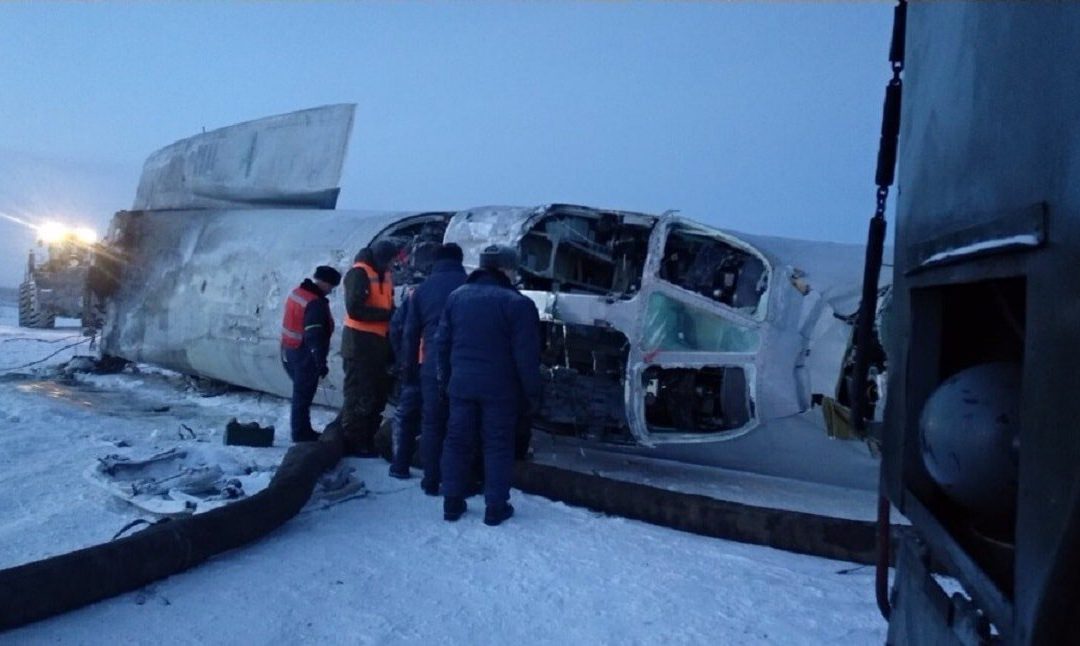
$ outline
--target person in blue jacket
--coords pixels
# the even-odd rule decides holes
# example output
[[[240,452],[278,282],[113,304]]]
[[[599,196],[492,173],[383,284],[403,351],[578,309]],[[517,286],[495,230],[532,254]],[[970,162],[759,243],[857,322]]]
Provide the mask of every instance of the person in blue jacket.
[[[410,466],[415,450],[416,437],[420,426],[421,393],[419,379],[403,370],[398,370],[398,393],[392,430],[392,457],[388,475],[395,478],[406,479],[411,477]],[[404,366],[404,352],[403,335],[406,321],[413,303],[413,293],[404,296],[402,304],[395,311],[390,320],[389,337],[392,350],[399,366]]]
[[[420,485],[427,495],[437,496],[442,478],[440,467],[448,413],[446,403],[439,395],[435,357],[431,349],[435,347],[435,337],[447,298],[452,292],[465,283],[466,275],[463,265],[463,251],[457,244],[449,243],[437,248],[431,273],[412,295],[410,308],[404,324],[401,372],[407,379],[418,378],[421,394],[421,459],[425,473]]]
[[[436,339],[439,387],[449,401],[449,418],[441,466],[443,472],[444,520],[456,522],[466,510],[465,498],[473,453],[478,439],[482,442],[484,470],[485,524],[495,526],[511,517],[514,511],[509,502],[514,456],[515,430],[523,409],[530,413],[538,410],[541,391],[540,358],[541,344],[538,312],[533,302],[513,288],[518,262],[516,249],[492,244],[480,253],[480,268],[471,274],[464,285],[452,293],[447,300]]]
[[[334,324],[327,297],[341,281],[341,274],[330,266],[318,266],[315,271],[312,279],[307,279],[289,293],[285,303],[281,339],[281,356],[283,367],[293,383],[290,420],[291,434],[293,442],[315,441],[320,435],[313,430],[310,419],[310,409],[320,379],[328,374],[327,358],[331,339],[334,331]]]

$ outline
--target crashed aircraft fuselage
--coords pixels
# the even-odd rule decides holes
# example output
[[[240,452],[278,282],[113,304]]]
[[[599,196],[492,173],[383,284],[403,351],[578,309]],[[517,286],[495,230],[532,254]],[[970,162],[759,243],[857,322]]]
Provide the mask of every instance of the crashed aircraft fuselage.
[[[515,246],[521,254],[520,287],[536,304],[542,320],[544,395],[537,425],[549,433],[625,447],[646,447],[656,454],[697,462],[741,466],[739,455],[762,461],[787,462],[797,471],[816,459],[807,449],[856,456],[854,480],[870,484],[875,464],[857,447],[839,448],[819,431],[782,424],[810,408],[813,393],[833,393],[850,327],[836,315],[849,315],[857,306],[862,249],[856,246],[726,233],[667,213],[661,216],[567,205],[475,208],[453,212],[368,212],[310,208],[294,208],[279,187],[268,208],[214,203],[184,210],[177,190],[156,190],[169,201],[155,203],[155,184],[174,182],[182,161],[171,160],[173,177],[162,180],[160,150],[149,186],[145,172],[135,210],[117,213],[109,234],[119,280],[108,290],[102,352],[288,397],[292,387],[282,367],[279,348],[282,306],[288,292],[320,263],[347,269],[357,250],[380,239],[392,240],[402,250],[393,274],[400,293],[424,279],[427,269],[418,251],[428,242],[455,242],[464,249],[466,267],[476,267],[480,248],[495,243]],[[321,384],[315,403],[339,407],[343,377],[334,337],[330,375]],[[214,157],[190,141],[172,145],[192,168]],[[327,191],[303,185],[293,193],[325,199]],[[336,320],[343,319],[342,298],[330,297]],[[198,184],[190,177],[182,177],[181,185]]]

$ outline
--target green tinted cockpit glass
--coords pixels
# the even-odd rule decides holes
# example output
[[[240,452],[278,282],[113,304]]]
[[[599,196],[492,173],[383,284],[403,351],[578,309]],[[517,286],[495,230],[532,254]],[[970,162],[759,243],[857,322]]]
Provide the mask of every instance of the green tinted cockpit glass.
[[[646,310],[643,333],[644,347],[649,351],[724,352],[753,352],[759,348],[760,336],[757,330],[737,324],[716,314],[680,302],[658,292],[650,295]]]

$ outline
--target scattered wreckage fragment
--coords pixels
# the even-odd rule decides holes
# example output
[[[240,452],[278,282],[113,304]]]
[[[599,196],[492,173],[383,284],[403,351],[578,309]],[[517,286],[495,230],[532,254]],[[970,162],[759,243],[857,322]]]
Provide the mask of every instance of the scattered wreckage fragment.
[[[86,480],[113,496],[155,516],[173,517],[204,513],[250,497],[262,491],[270,484],[276,468],[262,466],[241,459],[241,455],[226,448],[213,448],[203,445],[189,448],[175,446],[145,455],[135,451],[110,454],[100,458],[83,473]],[[318,477],[309,504],[323,505],[366,494],[366,484],[357,478],[353,467],[340,465]]]
[[[167,516],[205,511],[246,495],[244,484],[238,477],[227,477],[220,465],[189,460],[188,452],[173,448],[145,457],[136,457],[112,454],[103,457],[85,472],[86,479],[93,484],[147,512]]]

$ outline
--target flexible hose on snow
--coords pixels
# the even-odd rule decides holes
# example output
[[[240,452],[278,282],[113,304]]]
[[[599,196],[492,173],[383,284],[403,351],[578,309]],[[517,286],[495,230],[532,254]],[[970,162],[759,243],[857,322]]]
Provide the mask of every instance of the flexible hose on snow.
[[[241,546],[273,531],[299,512],[309,498],[320,475],[340,461],[343,445],[338,427],[332,424],[323,435],[322,441],[295,445],[289,449],[267,488],[250,497],[204,513],[159,523],[130,536],[76,551],[0,571],[0,630],[14,628],[140,588],[152,582],[186,570],[219,553]]]
[[[10,629],[133,590],[195,566],[214,555],[241,546],[274,530],[300,511],[309,498],[319,476],[338,462],[344,450],[338,425],[332,424],[319,442],[296,445],[290,448],[268,487],[251,497],[202,514],[159,523],[125,538],[0,571],[0,630]],[[618,516],[701,535],[766,546],[797,553],[864,564],[875,562],[875,523],[742,504],[581,473],[535,463],[517,463],[513,486],[524,492]],[[893,540],[903,528],[892,527]]]
[[[876,563],[877,526],[875,522],[838,518],[788,510],[754,506],[571,471],[537,463],[517,463],[515,471],[514,486],[524,492],[614,515],[701,535],[776,548],[787,551],[868,565]],[[893,540],[906,529],[893,525],[891,534]]]

